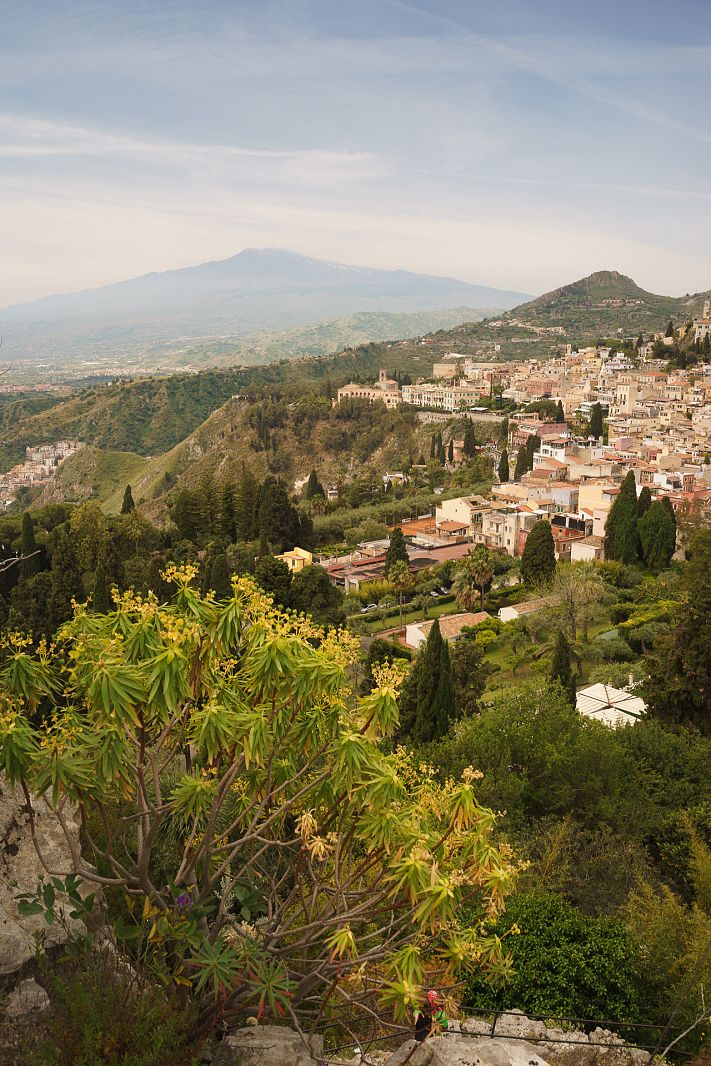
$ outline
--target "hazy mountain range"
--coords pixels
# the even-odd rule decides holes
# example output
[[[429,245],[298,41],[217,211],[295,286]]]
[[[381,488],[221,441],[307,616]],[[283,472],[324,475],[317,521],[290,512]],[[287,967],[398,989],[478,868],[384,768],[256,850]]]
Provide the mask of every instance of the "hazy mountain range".
[[[319,260],[284,249],[248,249],[229,259],[158,273],[76,293],[56,295],[0,309],[0,332],[4,337],[3,359],[120,357],[157,352],[196,341],[235,338],[262,331],[275,331],[363,312],[413,313],[458,308],[500,310],[513,307],[528,297],[524,294],[475,285],[453,278],[425,275],[399,270],[380,270]]]

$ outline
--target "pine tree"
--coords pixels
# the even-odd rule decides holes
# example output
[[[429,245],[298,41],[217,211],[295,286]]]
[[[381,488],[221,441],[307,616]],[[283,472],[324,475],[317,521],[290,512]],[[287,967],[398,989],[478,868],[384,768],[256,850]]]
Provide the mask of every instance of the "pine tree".
[[[20,577],[27,579],[34,575],[39,568],[39,557],[35,538],[33,521],[29,512],[25,511],[22,517],[21,542],[20,553],[22,560],[19,565]]]
[[[192,490],[185,488],[178,495],[172,509],[172,518],[177,528],[180,538],[188,540],[195,540],[203,528],[203,523],[200,508],[200,501],[198,495]]]
[[[576,706],[576,686],[571,664],[570,645],[563,631],[559,630],[551,666],[550,679],[554,682],[559,682],[574,707]]]
[[[256,509],[259,492],[259,484],[251,470],[247,467],[243,472],[234,497],[234,508],[236,532],[240,539],[248,541],[252,540],[260,535],[256,525]]]
[[[528,534],[521,557],[521,574],[525,583],[530,586],[549,580],[553,573],[556,565],[554,541],[549,523],[544,520],[538,520]]]
[[[642,558],[649,569],[656,573],[669,567],[676,545],[676,525],[673,515],[662,501],[654,501],[639,522],[639,535],[642,552]]]
[[[637,513],[638,519],[641,519],[650,507],[652,502],[651,492],[648,485],[644,485],[641,489],[640,493],[637,499]]]
[[[131,487],[130,485],[126,485],[120,513],[123,515],[128,514],[135,511],[135,504],[133,499]]]
[[[631,564],[637,560],[638,554],[637,498],[634,472],[630,470],[624,480],[619,493],[610,510],[605,527],[605,559]]]
[[[398,527],[391,532],[385,562],[385,576],[388,576],[393,566],[398,562],[402,562],[409,565],[409,557],[405,538],[401,529]]]
[[[453,463],[454,457],[454,445],[453,438],[450,438],[448,445],[447,452],[447,460],[449,464]]]
[[[557,403],[556,410],[555,419],[557,423],[563,423],[565,420],[565,416],[562,401],[559,399]]]
[[[218,511],[216,526],[216,530],[222,539],[227,543],[231,543],[235,541],[236,537],[236,531],[234,507],[234,492],[233,487],[230,482],[225,482],[221,490]]]
[[[600,440],[603,436],[604,428],[601,404],[597,402],[591,406],[590,415],[590,433],[596,440]]]
[[[504,448],[501,454],[498,469],[498,475],[501,483],[507,483],[509,480],[509,466],[508,451]]]

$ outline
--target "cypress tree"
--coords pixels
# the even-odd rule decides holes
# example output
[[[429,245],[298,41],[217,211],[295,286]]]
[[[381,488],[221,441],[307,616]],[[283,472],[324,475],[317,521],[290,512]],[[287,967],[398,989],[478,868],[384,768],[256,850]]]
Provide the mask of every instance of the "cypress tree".
[[[430,459],[435,459],[437,455],[437,443],[436,434],[433,433],[431,436],[430,453]]]
[[[209,588],[214,591],[218,600],[224,600],[230,598],[232,594],[231,579],[231,571],[227,557],[224,552],[219,552],[213,559],[210,571]]]
[[[604,428],[601,404],[598,402],[592,405],[590,413],[590,433],[595,439],[600,440],[603,436]]]
[[[434,619],[426,643],[419,656],[416,710],[412,730],[412,738],[417,743],[427,743],[446,733],[449,721],[454,712],[453,693],[451,683],[451,673],[448,650],[442,638],[438,620]],[[449,683],[441,676],[444,669],[449,675]]]
[[[638,519],[641,519],[650,507],[652,502],[651,492],[648,485],[643,486],[637,499],[637,513]]]
[[[576,686],[571,664],[570,645],[563,631],[559,630],[551,666],[550,678],[552,682],[559,682],[574,707],[576,706]]]
[[[674,336],[674,328],[672,320],[670,320],[666,328],[665,335],[666,339]]]
[[[701,346],[703,356],[708,356],[711,352],[711,339],[708,333],[704,337]]]
[[[650,715],[675,726],[689,726],[707,736],[711,736],[711,530],[702,527],[691,539],[690,558],[684,573],[685,598],[678,608],[671,632],[659,639],[645,661],[648,677],[645,687],[644,696]]]
[[[528,468],[527,461],[527,457],[525,445],[521,445],[518,449],[514,473],[514,480],[519,481],[522,476],[527,472]]]
[[[530,435],[526,442],[526,457],[527,471],[531,471],[533,468],[533,461],[534,453],[540,448],[541,440],[537,434]]]
[[[646,565],[655,573],[669,567],[676,545],[676,525],[672,514],[662,501],[654,501],[639,522],[639,535],[642,551],[642,557]]]
[[[508,451],[504,448],[499,461],[498,472],[500,483],[507,483],[509,480],[509,466]]]
[[[94,611],[101,614],[105,614],[112,610],[113,604],[111,593],[111,588],[105,564],[103,558],[99,557],[95,568],[92,598],[92,603]]]
[[[454,445],[453,438],[450,438],[448,445],[447,452],[447,461],[452,464],[454,457]]]
[[[556,410],[555,418],[556,422],[561,423],[565,422],[565,416],[562,401],[559,399],[557,403]]]
[[[55,629],[72,615],[72,599],[80,600],[83,596],[82,576],[73,542],[68,532],[63,531],[60,535],[53,553],[51,566],[52,586],[49,598],[49,614],[51,622],[51,629]]]
[[[167,583],[162,576],[162,573],[165,569],[166,564],[164,559],[158,554],[154,554],[151,558],[146,579],[146,585],[148,590],[153,592],[160,603],[165,603],[170,601],[174,591],[174,587]]]
[[[392,568],[398,561],[409,565],[409,558],[405,538],[401,529],[398,527],[391,532],[385,562],[385,576],[388,577]]]
[[[312,469],[302,492],[303,499],[310,499],[317,496],[324,497],[325,493],[323,486],[320,482],[316,470]]]
[[[467,419],[464,435],[463,446],[463,453],[466,458],[472,458],[476,453],[477,444],[474,424],[471,419]]]
[[[633,471],[630,470],[623,481],[620,491],[611,508],[605,526],[605,558],[627,564],[633,564],[638,556],[637,500],[636,485]]]
[[[29,512],[25,511],[22,517],[21,542],[20,554],[23,558],[19,565],[21,577],[27,579],[37,572],[39,559],[35,537],[33,521]]]
[[[552,575],[556,566],[554,541],[549,523],[544,520],[539,520],[534,525],[527,536],[521,558],[521,574],[525,583],[530,586],[547,581]]]
[[[300,518],[298,512],[291,503],[284,483],[280,480],[269,476],[261,485],[256,508],[257,527],[260,534],[264,532],[273,542],[279,545],[281,551],[289,550],[299,543],[301,528]]]
[[[133,499],[131,487],[130,485],[126,485],[120,513],[123,515],[128,514],[135,511],[135,504]]]

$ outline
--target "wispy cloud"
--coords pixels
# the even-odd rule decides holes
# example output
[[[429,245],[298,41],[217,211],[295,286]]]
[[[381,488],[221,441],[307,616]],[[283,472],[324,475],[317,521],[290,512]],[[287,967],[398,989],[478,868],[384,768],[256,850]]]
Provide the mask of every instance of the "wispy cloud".
[[[226,144],[194,143],[163,139],[148,139],[121,135],[109,131],[9,114],[0,114],[0,157],[15,159],[60,156],[114,157],[141,160],[159,159],[164,162],[214,163],[254,161],[285,167],[290,177],[300,176],[305,181],[330,181],[339,173],[352,179],[382,173],[385,167],[371,153],[340,151],[329,149],[280,149],[249,147]]]

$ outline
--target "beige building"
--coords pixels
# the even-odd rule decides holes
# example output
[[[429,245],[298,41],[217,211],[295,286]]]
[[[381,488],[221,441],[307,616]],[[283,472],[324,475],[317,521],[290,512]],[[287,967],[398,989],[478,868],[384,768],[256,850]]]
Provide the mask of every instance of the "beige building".
[[[435,515],[436,524],[438,528],[444,523],[454,523],[457,528],[466,529],[466,536],[473,536],[475,529],[481,529],[483,515],[491,510],[493,504],[481,496],[474,495],[446,500],[437,505]]]
[[[292,573],[296,573],[313,564],[313,556],[311,552],[297,546],[293,550],[287,551],[275,557],[286,563],[289,569]]]
[[[378,382],[373,386],[368,386],[355,383],[350,383],[338,389],[337,396],[338,403],[345,399],[356,399],[365,400],[370,403],[380,401],[384,402],[388,409],[394,409],[402,400],[402,395],[398,382],[388,378],[386,370],[380,369]]]

